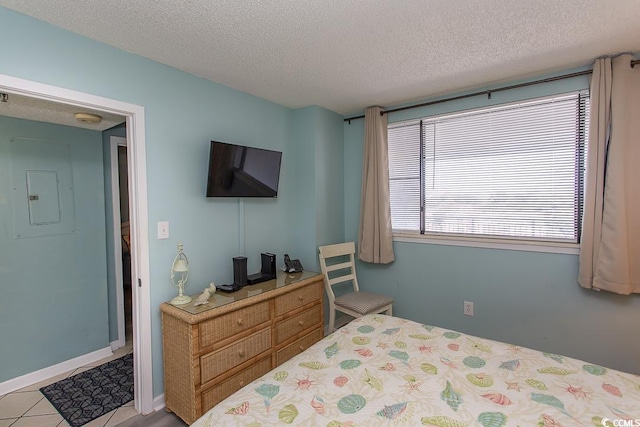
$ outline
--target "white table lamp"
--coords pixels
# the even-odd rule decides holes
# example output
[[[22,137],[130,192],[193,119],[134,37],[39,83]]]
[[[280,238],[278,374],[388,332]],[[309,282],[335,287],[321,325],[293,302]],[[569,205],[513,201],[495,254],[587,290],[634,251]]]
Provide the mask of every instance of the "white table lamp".
[[[183,243],[178,243],[178,253],[174,259],[171,269],[171,273],[170,277],[173,285],[178,288],[178,296],[174,297],[169,303],[173,305],[183,305],[191,302],[192,298],[183,294],[184,288],[188,278],[189,270],[189,265],[188,260],[183,251]]]

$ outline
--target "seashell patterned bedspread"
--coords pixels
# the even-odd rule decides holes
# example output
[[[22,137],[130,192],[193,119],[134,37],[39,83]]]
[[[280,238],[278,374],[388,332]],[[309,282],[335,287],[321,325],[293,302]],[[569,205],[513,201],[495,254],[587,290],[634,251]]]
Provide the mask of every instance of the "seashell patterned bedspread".
[[[395,425],[455,427],[470,426],[494,427],[509,426],[599,426],[640,425],[640,377],[562,356],[493,341],[385,315],[370,315],[355,320],[223,401],[194,423],[195,427],[296,425],[329,427],[350,426],[390,426]]]

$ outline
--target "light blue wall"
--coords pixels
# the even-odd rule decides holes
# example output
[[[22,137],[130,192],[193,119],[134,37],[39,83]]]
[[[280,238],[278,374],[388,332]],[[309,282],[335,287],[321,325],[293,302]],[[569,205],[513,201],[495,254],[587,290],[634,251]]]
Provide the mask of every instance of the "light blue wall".
[[[304,267],[309,270],[320,271],[317,253],[317,247],[325,244],[341,242],[344,236],[343,133],[342,117],[328,110],[315,106],[311,106],[294,111],[293,139],[296,146],[298,175],[297,190],[298,201],[296,209],[296,221],[298,245],[302,249],[302,253],[290,254],[300,259]]]
[[[104,192],[102,172],[102,141],[100,132],[32,121],[0,117],[0,292],[0,340],[2,344],[0,352],[0,382],[107,347],[109,340],[104,214]],[[10,168],[9,139],[15,137],[37,139],[69,144],[71,148],[71,162],[74,190],[76,232],[59,235],[14,239],[12,229],[12,208]],[[28,153],[39,162],[47,161],[36,147]]]
[[[317,246],[343,242],[344,236],[344,155],[343,118],[334,113],[327,110],[318,108],[318,122],[315,131],[317,140],[316,147],[316,164],[324,166],[316,169],[315,179],[317,212],[316,234],[317,238],[314,250],[315,268],[319,272],[319,264]]]
[[[259,271],[259,252],[270,251],[278,254],[280,261],[284,252],[295,254],[315,251],[314,243],[297,237],[298,230],[294,227],[300,206],[296,144],[292,138],[294,113],[289,109],[176,70],[88,39],[0,7],[1,49],[0,73],[84,92],[143,106],[145,110],[146,128],[151,283],[143,285],[151,287],[153,376],[153,394],[163,393],[161,335],[159,305],[177,294],[169,279],[169,270],[178,242],[183,242],[192,269],[186,288],[186,293],[197,293],[212,280],[221,283],[232,281],[232,259],[244,248],[250,271]],[[279,198],[271,200],[246,200],[242,207],[237,199],[206,199],[205,192],[209,144],[211,139],[283,151]],[[170,240],[155,240],[157,221],[170,221]],[[11,330],[10,334],[21,334],[23,326],[19,323],[11,322],[0,326]]]
[[[637,327],[640,323],[640,299],[638,295],[628,297],[582,289],[577,282],[578,256],[567,255],[395,242],[396,261],[392,265],[383,266],[358,263],[359,282],[363,289],[390,294],[395,298],[394,314],[422,322],[550,352],[559,353],[636,374],[640,373],[640,342],[637,338]],[[364,126],[363,119],[344,124],[345,156],[345,239],[357,239],[359,214],[359,195],[361,180]],[[493,94],[491,103],[501,103],[531,97],[588,88],[588,77],[583,77],[540,86]],[[390,114],[389,122],[488,105],[487,97],[477,97],[456,102]],[[468,317],[461,314],[464,300],[475,302],[475,317]]]
[[[114,248],[114,243],[112,237],[114,232],[113,227],[113,209],[112,196],[111,173],[111,155],[110,136],[126,137],[126,127],[121,125],[102,132],[102,136],[104,167],[105,207],[106,235],[110,237],[106,241],[108,297],[109,307],[109,338],[111,342],[118,340],[118,330],[117,307]]]
[[[312,106],[295,110],[292,131],[292,140],[295,145],[297,179],[296,186],[296,194],[297,202],[293,225],[296,230],[296,242],[301,251],[296,253],[289,252],[290,257],[300,259],[305,268],[311,269],[314,262],[316,234],[316,191],[315,182],[316,168],[315,143],[315,132],[316,123],[315,110]],[[312,242],[306,246],[305,242]]]

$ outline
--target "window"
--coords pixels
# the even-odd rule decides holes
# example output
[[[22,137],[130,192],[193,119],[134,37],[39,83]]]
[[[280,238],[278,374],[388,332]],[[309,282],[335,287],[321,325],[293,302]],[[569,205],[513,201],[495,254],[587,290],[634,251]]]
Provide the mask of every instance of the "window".
[[[388,125],[391,208],[393,232],[482,237],[506,239],[578,242],[582,213],[585,157],[588,131],[588,91],[557,96],[392,124]]]

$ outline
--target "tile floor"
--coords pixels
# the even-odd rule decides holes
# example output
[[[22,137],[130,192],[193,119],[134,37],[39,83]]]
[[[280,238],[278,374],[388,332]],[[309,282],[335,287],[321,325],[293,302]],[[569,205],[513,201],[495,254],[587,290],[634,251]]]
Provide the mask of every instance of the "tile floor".
[[[91,364],[10,393],[0,397],[0,427],[68,427],[69,425],[49,402],[39,390],[40,388],[73,375],[92,368],[132,352],[132,342],[127,342],[125,346],[115,351],[113,355]],[[137,415],[132,401],[88,423],[83,427],[113,427]]]

